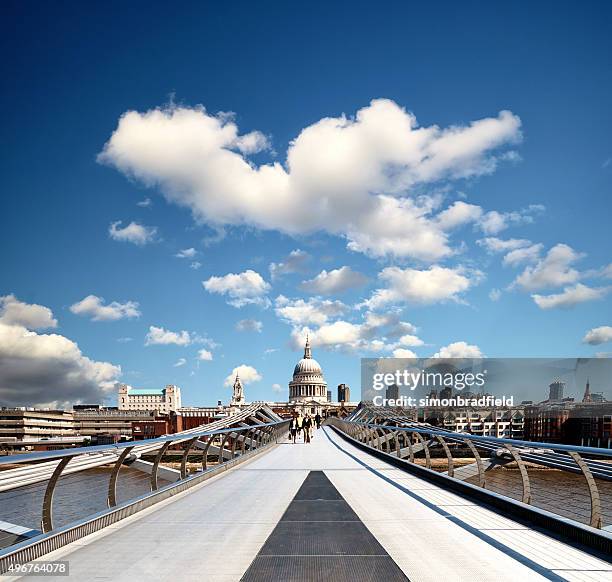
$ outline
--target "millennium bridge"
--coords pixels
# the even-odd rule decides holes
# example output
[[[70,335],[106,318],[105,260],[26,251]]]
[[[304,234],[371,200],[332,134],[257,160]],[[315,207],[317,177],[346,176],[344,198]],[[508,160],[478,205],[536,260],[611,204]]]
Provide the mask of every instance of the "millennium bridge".
[[[195,429],[149,440],[12,455],[0,458],[0,577],[6,580],[43,574],[50,578],[82,580],[343,581],[515,581],[532,580],[612,581],[612,450],[476,436],[410,421],[399,409],[385,409],[363,403],[348,419],[328,419],[308,443],[292,443],[287,436],[289,424],[261,403],[254,403],[235,415]],[[44,570],[50,563],[66,564],[66,571]]]

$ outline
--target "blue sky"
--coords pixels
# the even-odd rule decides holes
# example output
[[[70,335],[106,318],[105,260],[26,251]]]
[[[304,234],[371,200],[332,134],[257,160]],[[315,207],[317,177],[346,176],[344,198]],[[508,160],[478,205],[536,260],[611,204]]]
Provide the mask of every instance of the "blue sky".
[[[306,329],[330,387],[344,381],[359,390],[359,358],[409,354],[570,357],[612,353],[611,184],[612,10],[607,2],[517,2],[504,6],[481,2],[435,4],[310,3],[303,7],[282,3],[187,3],[172,11],[164,3],[10,3],[5,8],[2,36],[2,164],[0,360],[0,402],[31,404],[110,398],[115,380],[141,387],[179,384],[186,404],[202,405],[229,399],[224,381],[236,366],[246,366],[247,399],[283,399]]]

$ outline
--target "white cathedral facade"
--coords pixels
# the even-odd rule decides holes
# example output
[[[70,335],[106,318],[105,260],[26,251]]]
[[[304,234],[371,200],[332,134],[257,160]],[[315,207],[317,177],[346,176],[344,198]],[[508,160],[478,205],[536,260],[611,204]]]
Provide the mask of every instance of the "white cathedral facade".
[[[320,404],[328,401],[327,390],[327,384],[324,379],[320,364],[313,358],[309,339],[307,336],[303,357],[295,366],[292,380],[289,383],[289,402]]]

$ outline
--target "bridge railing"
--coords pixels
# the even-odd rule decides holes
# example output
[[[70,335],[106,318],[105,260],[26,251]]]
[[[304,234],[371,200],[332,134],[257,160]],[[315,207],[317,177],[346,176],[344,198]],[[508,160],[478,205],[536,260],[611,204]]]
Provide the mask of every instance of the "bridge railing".
[[[104,445],[11,455],[0,458],[0,565],[4,556],[13,548],[70,526],[74,523],[86,521],[90,515],[100,515],[130,504],[138,510],[170,496],[240,462],[277,441],[288,429],[289,420],[253,423],[240,422],[238,426],[212,430],[201,429],[157,438]],[[55,505],[61,515],[56,519]],[[123,517],[135,511],[129,510]]]
[[[356,421],[333,419],[332,425],[367,446],[428,470],[444,474],[449,478],[462,481],[592,527],[612,531],[612,450],[608,449],[490,437],[454,432],[411,421],[401,422],[397,419],[390,423]]]

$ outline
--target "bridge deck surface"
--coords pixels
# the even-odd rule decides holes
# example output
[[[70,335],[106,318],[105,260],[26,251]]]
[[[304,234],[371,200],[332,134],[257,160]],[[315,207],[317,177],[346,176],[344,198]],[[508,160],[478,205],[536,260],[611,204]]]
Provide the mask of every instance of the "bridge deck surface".
[[[612,565],[404,472],[352,446],[328,428],[317,431],[311,444],[283,443],[259,457],[141,513],[46,556],[45,560],[69,560],[71,580],[95,581],[186,580],[238,581],[259,579],[253,566],[263,555],[281,560],[269,564],[282,569],[278,580],[320,580],[330,560],[351,558],[345,563],[366,564],[346,576],[346,580],[384,579],[375,574],[390,565],[410,580],[459,582],[537,580],[612,581]],[[308,516],[292,517],[285,513],[295,497],[301,498],[302,487],[311,471],[321,472],[327,488],[325,495],[305,499],[342,499],[349,504],[337,521],[333,509],[323,511],[322,517],[313,517],[318,505],[309,505]],[[348,520],[356,526],[341,526],[336,530],[346,543],[337,545],[332,538],[327,552],[315,538],[336,527],[332,524]],[[361,527],[372,540],[360,542],[350,534]],[[291,563],[301,565],[292,578]],[[284,532],[277,541],[280,521]],[[275,579],[268,570],[267,580]]]

